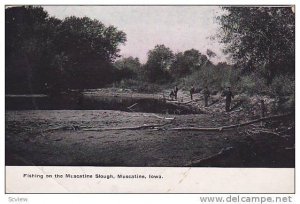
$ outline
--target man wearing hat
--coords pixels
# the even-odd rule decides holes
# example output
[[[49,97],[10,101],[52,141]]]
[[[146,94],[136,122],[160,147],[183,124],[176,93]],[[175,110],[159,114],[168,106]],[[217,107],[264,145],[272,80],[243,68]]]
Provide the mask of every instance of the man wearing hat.
[[[225,108],[226,112],[229,112],[230,110],[231,99],[234,97],[230,89],[230,86],[228,86],[224,92],[222,94],[223,98],[225,95],[226,99],[226,103]]]
[[[203,91],[205,106],[206,107],[208,107],[208,99],[210,96],[210,91],[209,91],[207,86],[206,85]]]
[[[174,89],[175,99],[176,101],[177,99],[177,95],[179,88],[178,90],[177,84]]]
[[[193,99],[193,94],[195,93],[195,89],[193,85],[192,84],[190,91],[190,95],[192,101]]]

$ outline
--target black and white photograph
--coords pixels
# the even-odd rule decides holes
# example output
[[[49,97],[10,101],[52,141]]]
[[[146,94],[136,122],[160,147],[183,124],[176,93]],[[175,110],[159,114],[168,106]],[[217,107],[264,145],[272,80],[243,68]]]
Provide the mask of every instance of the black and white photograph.
[[[101,5],[5,5],[5,166],[14,166],[156,167],[229,168],[295,168],[295,7],[291,5],[276,6],[234,5]]]
[[[7,6],[5,12],[5,45],[6,153],[6,165],[84,166],[184,167],[188,166],[239,167],[294,167],[295,153],[294,115],[295,103],[295,15],[291,7],[150,6]]]

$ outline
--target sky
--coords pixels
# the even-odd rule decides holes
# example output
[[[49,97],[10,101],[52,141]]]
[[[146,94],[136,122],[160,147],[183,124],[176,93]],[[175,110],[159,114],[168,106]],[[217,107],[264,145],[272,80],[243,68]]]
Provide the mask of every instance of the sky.
[[[217,42],[209,38],[217,33],[219,26],[215,19],[216,16],[222,14],[221,8],[214,6],[44,6],[44,9],[48,12],[50,16],[54,16],[60,19],[70,16],[84,17],[85,16],[99,20],[107,26],[112,25],[125,32],[127,36],[127,40],[125,44],[120,46],[122,57],[130,57],[128,56],[138,57],[142,63],[146,63],[148,51],[154,48],[158,44],[163,44],[171,49],[174,53],[183,51],[194,48],[205,54],[207,49],[214,51],[218,56],[211,60],[215,63],[227,60],[222,52],[222,45]]]

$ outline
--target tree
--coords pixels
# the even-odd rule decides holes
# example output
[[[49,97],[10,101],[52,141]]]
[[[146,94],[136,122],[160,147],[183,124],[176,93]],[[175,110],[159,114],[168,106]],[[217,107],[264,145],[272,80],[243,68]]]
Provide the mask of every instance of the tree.
[[[213,58],[217,56],[216,53],[209,49],[207,49],[206,53],[209,58],[209,59]]]
[[[267,80],[269,84],[275,76],[282,73],[294,73],[295,65],[295,15],[290,7],[222,7],[227,12],[218,18],[221,25],[222,32],[220,34],[221,42],[226,45],[225,52],[230,54],[234,63],[239,67],[250,72],[256,71],[263,75]]]
[[[184,76],[193,72],[194,71],[199,70],[208,60],[206,56],[201,54],[198,50],[192,49],[188,50],[187,50],[182,53],[182,52],[177,53],[171,66],[170,70],[172,74],[175,78]]]
[[[191,69],[188,62],[187,61],[183,53],[182,52],[178,52],[180,53],[175,54],[174,60],[170,68],[170,71],[172,75],[174,78],[178,78],[188,74],[190,73]]]
[[[151,82],[163,81],[167,79],[168,77],[169,69],[172,63],[174,56],[173,52],[169,48],[164,45],[156,45],[154,49],[149,51],[148,54],[148,59],[144,67],[145,75],[146,75],[146,79]]]
[[[68,87],[73,88],[93,88],[100,87],[108,83],[111,83],[114,79],[115,72],[113,69],[112,63],[119,55],[119,50],[118,46],[126,41],[126,34],[123,32],[112,26],[107,27],[98,20],[93,20],[87,17],[80,18],[72,16],[67,18],[59,25],[57,34],[55,38],[56,49],[59,55],[64,54],[68,59],[68,60],[64,67],[64,71],[68,82]]]
[[[53,28],[50,23],[52,19],[48,15],[41,7],[25,6],[27,7],[15,7],[7,8],[5,12],[5,55],[6,85],[6,92],[36,92],[41,91],[41,85],[42,81],[39,75],[40,64],[49,64],[49,61],[44,61],[43,57],[46,50],[48,49],[51,36],[48,31]]]
[[[43,92],[45,82],[51,87],[55,87],[57,92],[69,88],[95,88],[100,87],[115,80],[117,74],[112,64],[119,55],[119,45],[126,41],[126,34],[113,26],[106,26],[99,21],[88,18],[67,17],[63,21],[50,16],[41,7],[27,6],[7,8],[5,12],[5,35],[6,45],[5,49],[6,53],[5,57],[6,75],[6,92],[31,93]]]
[[[93,20],[87,17],[80,18],[78,17],[72,16],[66,18],[59,26],[58,30],[58,34],[56,37],[56,42],[59,49],[67,53],[74,58],[79,59],[83,59],[87,57],[92,58],[99,58],[103,60],[111,62],[115,60],[119,56],[118,53],[119,51],[118,46],[126,41],[126,35],[123,31],[118,31],[116,27],[112,26],[107,27],[102,23],[95,19]]]
[[[141,64],[138,58],[128,57],[126,58],[122,58],[118,60],[114,63],[115,67],[120,70],[122,69],[126,69],[126,68],[131,70],[135,72],[136,72],[140,69],[141,65]]]
[[[118,69],[120,74],[119,76],[120,80],[122,78],[134,78],[141,77],[141,68],[142,66],[138,58],[128,57],[126,58],[122,58],[118,60],[114,63],[114,66]]]

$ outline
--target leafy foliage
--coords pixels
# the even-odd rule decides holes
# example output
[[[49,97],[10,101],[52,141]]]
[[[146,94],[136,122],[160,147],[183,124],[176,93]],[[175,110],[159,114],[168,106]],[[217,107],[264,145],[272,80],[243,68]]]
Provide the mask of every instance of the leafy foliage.
[[[129,57],[127,58],[122,58],[118,60],[114,63],[114,65],[119,71],[119,78],[122,79],[124,78],[137,79],[137,78],[142,79],[142,72],[141,68],[142,66],[138,58]]]
[[[210,60],[216,56],[215,52],[209,49],[204,54],[195,49],[191,49],[176,53],[164,45],[157,45],[148,52],[148,58],[146,64],[141,64],[138,58],[129,57],[120,59],[119,50],[119,45],[126,42],[126,34],[113,26],[106,26],[99,21],[85,17],[81,18],[73,16],[60,20],[50,16],[40,7],[24,6],[7,8],[5,14],[5,51],[6,93],[30,93],[45,92],[45,84],[55,92],[59,92],[69,89],[97,88],[113,84],[122,88],[132,88],[137,91],[144,92],[153,92],[172,87],[177,84],[182,88],[188,88],[194,85],[197,90],[207,86],[215,92],[220,91],[226,86],[230,85],[235,91],[249,95],[260,94],[266,94],[277,98],[289,107],[293,107],[295,99],[295,16],[291,9],[287,7],[224,7],[226,13],[218,18],[221,25],[220,39],[226,46],[224,51],[231,56],[234,65],[230,65],[225,62],[214,65]]]
[[[184,53],[180,52],[175,55],[175,58],[170,68],[170,71],[173,77],[176,78],[185,76],[195,71],[200,69],[201,67],[205,65],[209,62],[207,57],[206,55],[202,55],[199,51],[194,49],[190,49],[183,52]]]
[[[149,51],[148,54],[148,59],[144,67],[144,72],[146,79],[150,82],[156,82],[168,79],[168,71],[172,63],[174,56],[174,55],[170,48],[169,48],[164,45],[156,45],[154,49]]]
[[[227,46],[225,52],[230,54],[232,56],[233,62],[247,72],[257,71],[263,74],[269,84],[275,76],[282,73],[293,73],[295,65],[295,16],[290,7],[222,7],[227,13],[217,18],[221,25],[222,31],[220,34],[221,42]]]
[[[240,72],[232,66],[231,66],[226,63],[219,63],[218,65],[214,65],[210,63],[206,63],[205,65],[200,68],[200,69],[195,71],[191,74],[186,76],[187,77],[182,78],[181,86],[185,87],[189,87],[194,86],[198,89],[202,89],[203,87],[207,86],[211,89],[217,91],[222,91],[224,87],[228,86],[229,85],[233,87],[237,87],[239,79]]]
[[[39,65],[42,64],[45,56],[45,50],[49,47],[51,35],[47,31],[52,28],[51,26],[55,23],[42,8],[36,7],[15,7],[6,9],[5,28],[5,36],[6,40],[5,47],[6,58],[5,62],[6,70],[6,91],[11,91],[19,89],[23,89],[30,92],[34,92],[35,86],[40,83],[38,79],[38,73]]]
[[[102,86],[113,81],[114,79],[114,71],[111,63],[118,55],[119,50],[117,45],[120,43],[124,43],[126,39],[126,35],[112,26],[106,27],[102,23],[97,20],[92,20],[86,17],[81,18],[75,17],[67,17],[58,27],[55,42],[58,53],[66,55],[68,60],[63,67],[64,68],[63,73],[68,82],[68,88],[90,88]]]
[[[209,58],[213,58],[217,56],[216,53],[209,49],[207,49],[206,53]]]
[[[6,92],[42,92],[45,83],[56,91],[64,90],[68,88],[94,88],[103,86],[116,80],[117,72],[113,67],[112,63],[118,56],[118,46],[126,41],[126,34],[111,25],[107,27],[99,21],[88,18],[68,17],[64,20],[60,20],[49,16],[41,7],[25,6],[21,7],[6,8],[6,18],[5,22],[6,30]]]

